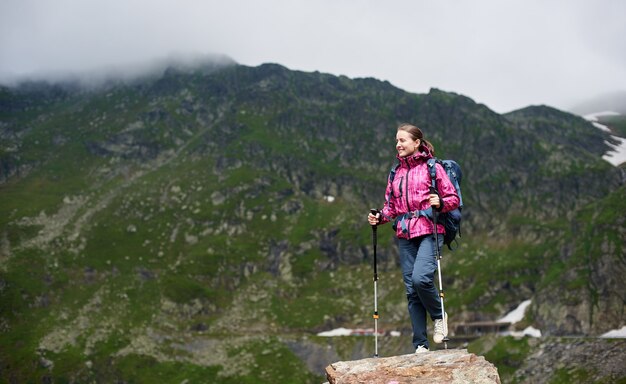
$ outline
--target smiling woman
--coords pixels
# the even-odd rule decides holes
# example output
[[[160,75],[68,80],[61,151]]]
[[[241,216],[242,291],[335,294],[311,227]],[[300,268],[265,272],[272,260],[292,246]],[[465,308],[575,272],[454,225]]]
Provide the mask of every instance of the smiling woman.
[[[394,178],[388,178],[385,196],[386,200],[382,209],[377,214],[371,213],[367,216],[369,224],[374,226],[394,221],[393,228],[398,239],[400,261],[413,331],[412,343],[417,353],[428,352],[429,344],[427,333],[427,315],[434,321],[434,329],[433,340],[437,343],[445,342],[447,335],[447,319],[438,290],[434,284],[434,275],[437,268],[436,258],[443,243],[443,236],[432,235],[436,233],[446,233],[443,225],[432,222],[433,210],[440,212],[449,212],[459,207],[460,200],[455,188],[448,178],[440,163],[434,163],[436,182],[432,186],[429,162],[434,156],[434,149],[431,143],[426,140],[420,128],[410,124],[403,124],[398,127],[396,134],[396,145],[398,164]],[[397,225],[398,218],[408,216],[406,224]]]

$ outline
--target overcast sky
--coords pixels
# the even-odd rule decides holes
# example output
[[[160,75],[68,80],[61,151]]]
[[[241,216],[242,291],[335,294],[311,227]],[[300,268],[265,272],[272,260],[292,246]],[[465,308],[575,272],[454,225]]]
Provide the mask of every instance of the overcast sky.
[[[241,64],[254,66],[269,62],[278,63],[291,69],[323,72],[351,77],[375,77],[410,92],[423,93],[434,87],[468,96],[498,112],[504,112],[534,104],[547,104],[564,110],[580,101],[610,92],[626,91],[626,1],[620,0],[362,0],[0,0],[0,81],[5,82],[20,76],[55,72],[82,71],[139,64],[176,55],[224,54]]]

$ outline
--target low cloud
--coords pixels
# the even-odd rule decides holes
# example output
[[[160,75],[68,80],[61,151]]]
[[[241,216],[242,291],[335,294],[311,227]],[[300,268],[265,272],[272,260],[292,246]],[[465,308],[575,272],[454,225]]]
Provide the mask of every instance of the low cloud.
[[[174,52],[190,55],[213,53],[226,56],[241,64],[253,66],[268,62],[278,63],[294,70],[317,71],[352,77],[375,77],[410,92],[422,93],[434,87],[467,95],[501,113],[532,104],[546,104],[562,108],[576,104],[579,100],[605,93],[626,90],[626,24],[622,20],[626,10],[626,2],[611,0],[586,1],[580,0],[480,0],[469,2],[435,2],[424,0],[400,0],[390,3],[375,1],[234,0],[225,2],[190,0],[171,1],[163,0],[5,0],[0,3],[0,81],[5,84],[29,77],[58,79],[78,74],[82,81],[112,73],[117,77],[133,76],[142,72],[154,62]]]

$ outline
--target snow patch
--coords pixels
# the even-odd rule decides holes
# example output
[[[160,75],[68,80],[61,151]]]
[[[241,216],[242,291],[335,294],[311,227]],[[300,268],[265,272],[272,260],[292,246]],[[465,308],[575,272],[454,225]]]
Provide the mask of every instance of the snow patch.
[[[531,299],[528,299],[519,304],[517,308],[507,314],[503,317],[497,320],[497,322],[509,322],[512,324],[516,323],[522,320],[524,316],[525,312],[527,308],[531,303]]]
[[[618,116],[621,114],[620,113],[612,111],[604,111],[600,112],[597,112],[585,115],[582,117],[589,121],[598,121],[598,118],[602,116]]]
[[[613,144],[607,141],[604,142],[610,149],[601,158],[615,166],[619,166],[626,161],[626,139],[617,136],[611,135],[612,140],[619,142],[617,144]],[[597,128],[605,132],[611,132],[608,127],[598,122],[600,116],[619,116],[619,113],[611,111],[605,111],[589,114],[583,116],[586,120],[591,122]]]
[[[616,145],[609,142],[605,142],[608,146],[612,148],[612,149],[606,152],[602,158],[615,166],[618,166],[625,162],[626,162],[626,139],[619,137],[615,136],[610,137],[620,143]]]
[[[350,336],[368,336],[377,334],[373,328],[365,328],[349,329],[341,327],[328,331],[321,332],[317,333],[317,336],[327,337]],[[385,335],[385,331],[379,329],[377,333],[379,336]],[[395,334],[393,330],[390,334],[392,336],[398,336],[401,334],[398,332]]]
[[[517,338],[521,338],[526,336],[531,337],[540,338],[541,336],[541,331],[531,326],[527,326],[523,331],[509,331],[500,333],[501,336],[511,336]]]
[[[529,299],[519,304],[515,309],[507,314],[503,317],[497,320],[497,322],[509,323],[514,324],[523,320],[526,310],[533,300]],[[517,338],[526,337],[524,336],[534,337],[538,338],[541,337],[541,331],[531,326],[527,326],[523,331],[508,331],[499,333],[500,335],[505,336],[512,336]]]
[[[611,132],[609,128],[607,126],[594,121],[592,124],[593,125],[597,128],[606,132]]]
[[[524,336],[536,337],[537,338],[541,337],[541,331],[531,326],[530,326],[526,328],[522,331],[522,332]]]
[[[350,329],[345,328],[341,327],[343,328],[337,328],[333,330],[317,333],[317,336],[329,337],[344,336],[349,336],[352,334],[352,330]]]
[[[601,335],[600,337],[603,338],[626,338],[626,326],[621,327],[623,328],[612,330]]]

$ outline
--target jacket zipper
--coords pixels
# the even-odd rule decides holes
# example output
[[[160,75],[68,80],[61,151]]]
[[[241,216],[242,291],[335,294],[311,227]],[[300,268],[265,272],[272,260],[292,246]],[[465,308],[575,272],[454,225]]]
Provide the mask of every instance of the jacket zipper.
[[[408,193],[409,195],[409,175],[410,169],[408,159],[405,159],[407,167],[406,180],[405,189],[406,187],[405,194],[406,201],[407,207],[407,213],[411,211],[410,209],[409,198]]]

